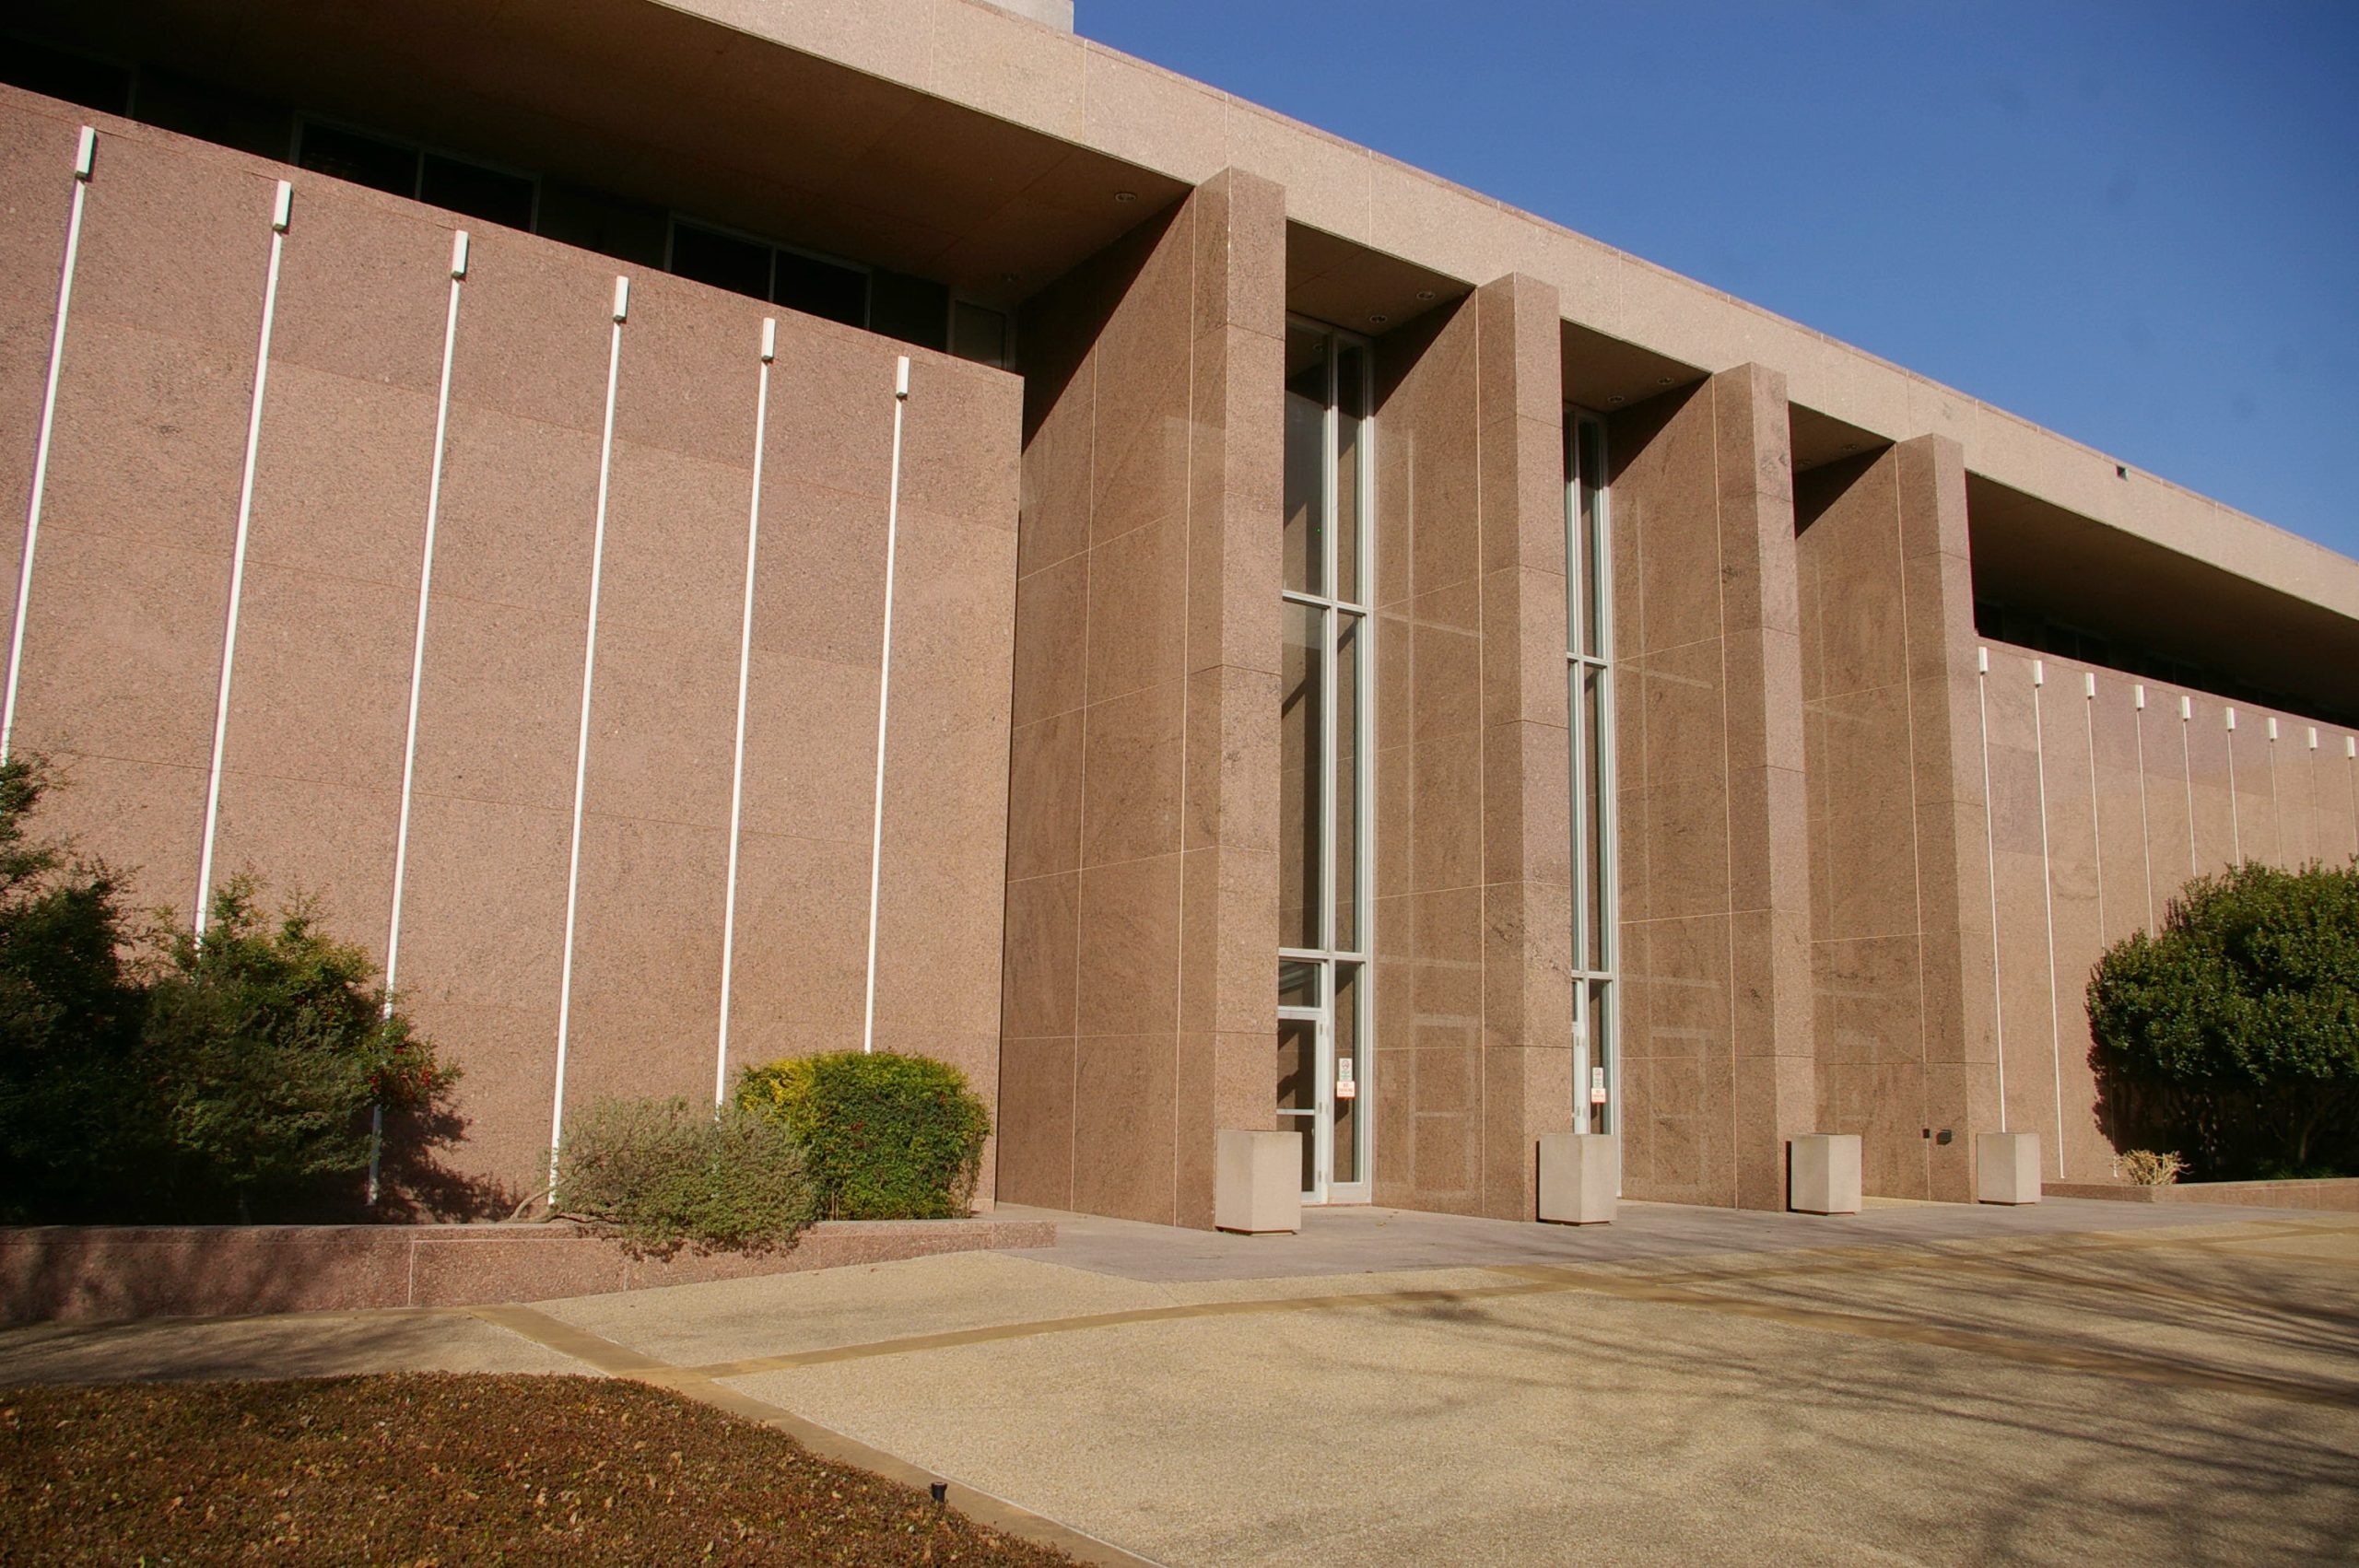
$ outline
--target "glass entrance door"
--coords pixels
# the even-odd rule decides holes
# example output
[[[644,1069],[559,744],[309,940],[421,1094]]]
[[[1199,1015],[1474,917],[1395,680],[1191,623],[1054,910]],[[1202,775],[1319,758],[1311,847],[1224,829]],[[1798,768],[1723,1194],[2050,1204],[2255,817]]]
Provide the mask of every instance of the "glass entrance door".
[[[1276,1065],[1278,1129],[1297,1132],[1301,1140],[1302,1195],[1309,1203],[1369,1202],[1367,1116],[1363,1106],[1367,1077],[1364,1031],[1359,1024],[1361,965],[1291,958],[1281,960]]]
[[[1282,1013],[1278,1024],[1277,1085],[1279,1129],[1295,1131],[1301,1141],[1301,1187],[1306,1202],[1326,1201],[1320,1150],[1326,1136],[1323,1107],[1330,1102],[1322,1086],[1320,1066],[1327,1054],[1325,1022],[1315,1015]]]
[[[1372,354],[1367,340],[1298,319],[1289,323],[1286,363],[1280,716],[1278,1123],[1303,1139],[1303,1196],[1309,1202],[1370,1201],[1369,981],[1373,798],[1372,583]]]

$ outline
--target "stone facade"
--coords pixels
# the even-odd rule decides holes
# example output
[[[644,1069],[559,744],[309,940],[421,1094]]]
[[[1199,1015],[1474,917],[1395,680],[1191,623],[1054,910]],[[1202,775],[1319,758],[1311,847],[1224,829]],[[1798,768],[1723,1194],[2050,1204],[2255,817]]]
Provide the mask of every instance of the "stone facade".
[[[2359,741],[2328,717],[2359,712],[2359,566],[1597,243],[1071,35],[968,0],[758,6],[589,0],[502,37],[551,69],[475,73],[460,0],[426,0],[406,20],[272,1],[239,48],[194,0],[34,5],[10,24],[44,46],[95,53],[113,22],[219,96],[210,118],[0,90],[0,565],[26,610],[8,670],[10,743],[58,765],[46,823],[131,873],[135,901],[195,913],[200,876],[252,869],[388,961],[417,1019],[465,1070],[461,1174],[487,1192],[532,1181],[560,1094],[710,1094],[745,1062],[869,1043],[957,1062],[996,1108],[985,1196],[1190,1226],[1212,1224],[1218,1132],[1271,1129],[1281,838],[1285,357],[1289,316],[1357,333],[1373,357],[1372,1045],[1366,1082],[1376,1202],[1520,1219],[1536,1212],[1536,1146],[1588,1108],[1577,1069],[1566,411],[1602,420],[1615,628],[1619,1073],[1611,1107],[1628,1198],[1780,1208],[1791,1138],[1856,1134],[1868,1194],[1966,1200],[1977,1132],[2038,1132],[2051,1184],[2110,1174],[2079,989],[2102,945],[2158,919],[2185,878],[2251,857],[2290,865],[2359,853]],[[535,173],[534,233],[311,169],[291,135],[344,123]],[[849,327],[666,271],[673,216],[851,263],[905,304]],[[2105,585],[2070,656],[1999,640],[1977,618],[2028,604],[2067,622],[2047,560]],[[2217,678],[2147,678],[2144,642]],[[1005,330],[987,350],[959,337],[966,310]]]

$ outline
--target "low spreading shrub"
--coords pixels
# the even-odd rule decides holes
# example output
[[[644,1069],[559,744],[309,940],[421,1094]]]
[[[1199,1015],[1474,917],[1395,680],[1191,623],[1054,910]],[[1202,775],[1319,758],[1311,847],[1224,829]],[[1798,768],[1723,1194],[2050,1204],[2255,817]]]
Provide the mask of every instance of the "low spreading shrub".
[[[662,1256],[690,1243],[704,1250],[764,1251],[786,1245],[814,1218],[816,1202],[799,1142],[783,1123],[733,1105],[715,1109],[675,1097],[657,1100],[612,1099],[596,1102],[567,1120],[556,1160],[552,1206],[557,1214],[612,1226],[638,1252]]]
[[[2217,876],[2195,879],[2173,900],[2160,931],[2135,933],[2105,953],[2086,991],[2096,1067],[2117,1146],[2175,1147],[2187,1153],[2189,1167],[2209,1179],[2359,1169],[2359,864],[2290,872],[2248,862]]]
[[[786,1126],[800,1141],[827,1216],[838,1219],[879,1220],[962,1217],[968,1212],[990,1127],[989,1112],[957,1068],[930,1059],[886,1052],[844,1052],[778,1061],[746,1071],[737,1090],[736,1104]]]
[[[2175,1184],[2186,1168],[2186,1162],[2177,1152],[2160,1153],[2139,1148],[2120,1153],[2113,1162],[2115,1173],[2131,1184],[2153,1187]]]

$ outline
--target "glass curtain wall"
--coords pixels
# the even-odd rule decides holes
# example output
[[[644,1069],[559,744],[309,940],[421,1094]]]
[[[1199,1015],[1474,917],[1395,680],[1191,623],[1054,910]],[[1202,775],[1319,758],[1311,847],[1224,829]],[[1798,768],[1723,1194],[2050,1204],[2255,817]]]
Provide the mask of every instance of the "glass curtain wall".
[[[1571,746],[1576,1085],[1575,1129],[1607,1134],[1618,1131],[1620,1094],[1616,995],[1618,915],[1614,863],[1615,793],[1611,568],[1604,424],[1593,415],[1568,407],[1564,420],[1569,705]]]
[[[1309,1201],[1367,1201],[1369,1194],[1370,1137],[1369,828],[1371,814],[1371,623],[1367,604],[1373,570],[1371,358],[1367,341],[1310,322],[1289,322],[1286,365],[1281,743],[1279,1024],[1277,1077],[1279,1126],[1301,1134],[1303,1192]]]

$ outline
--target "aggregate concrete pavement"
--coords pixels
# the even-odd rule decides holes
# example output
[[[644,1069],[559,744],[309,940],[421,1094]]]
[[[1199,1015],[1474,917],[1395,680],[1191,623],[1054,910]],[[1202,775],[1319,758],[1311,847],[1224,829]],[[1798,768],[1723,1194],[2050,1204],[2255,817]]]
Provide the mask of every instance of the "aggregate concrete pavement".
[[[464,1312],[358,1314],[0,1334],[0,1384],[71,1376],[268,1375],[452,1362],[640,1376],[789,1429],[827,1450],[910,1478],[953,1477],[960,1505],[1098,1560],[1183,1564],[1554,1562],[2353,1562],[2359,1551],[2359,1218],[2055,1201],[2023,1211],[1887,1203],[1837,1220],[1626,1204],[1616,1226],[1576,1230],[1374,1210],[1314,1213],[1297,1237],[1233,1238],[1061,1215],[1059,1246]]]
[[[520,1373],[579,1373],[585,1370],[575,1358],[458,1308],[328,1311],[225,1318],[151,1319],[131,1324],[47,1324],[0,1331],[0,1385],[108,1383],[131,1381],[302,1377],[403,1371]]]

